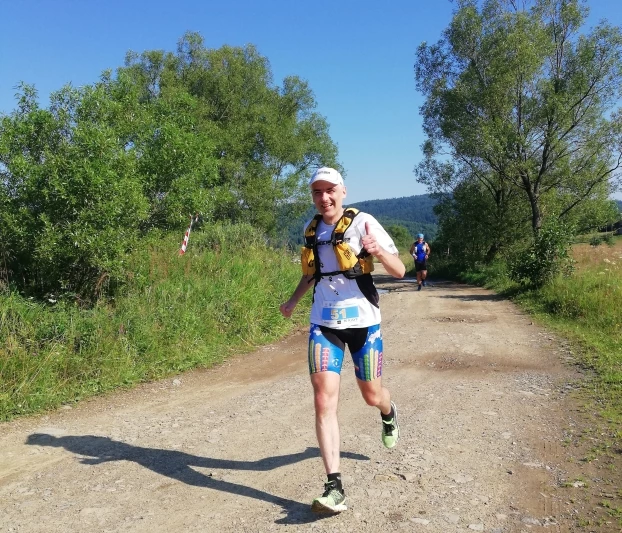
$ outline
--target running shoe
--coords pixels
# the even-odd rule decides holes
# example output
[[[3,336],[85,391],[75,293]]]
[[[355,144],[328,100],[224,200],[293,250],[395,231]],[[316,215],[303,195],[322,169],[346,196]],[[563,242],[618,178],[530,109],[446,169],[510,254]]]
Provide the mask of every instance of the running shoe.
[[[421,291],[422,287],[422,285],[420,284],[418,284],[418,289],[416,290]]]
[[[400,432],[397,417],[397,409],[395,404],[391,401],[391,405],[393,413],[393,419],[389,421],[382,419],[382,441],[385,447],[389,449],[395,447],[399,439]]]
[[[346,500],[344,492],[337,489],[336,486],[336,482],[333,481],[325,483],[325,489],[323,495],[313,500],[312,505],[312,511],[318,513],[338,513],[347,510],[345,503]]]
[[[426,280],[422,280],[422,286],[425,287],[426,285]]]

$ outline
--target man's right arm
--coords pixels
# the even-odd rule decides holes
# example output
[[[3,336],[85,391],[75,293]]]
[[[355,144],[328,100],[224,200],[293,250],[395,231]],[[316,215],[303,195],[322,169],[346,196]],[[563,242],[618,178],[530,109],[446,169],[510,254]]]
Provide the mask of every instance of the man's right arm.
[[[280,305],[280,311],[285,318],[290,318],[295,308],[298,303],[306,293],[313,285],[314,275],[303,275],[300,280],[296,288],[292,294],[289,300]]]

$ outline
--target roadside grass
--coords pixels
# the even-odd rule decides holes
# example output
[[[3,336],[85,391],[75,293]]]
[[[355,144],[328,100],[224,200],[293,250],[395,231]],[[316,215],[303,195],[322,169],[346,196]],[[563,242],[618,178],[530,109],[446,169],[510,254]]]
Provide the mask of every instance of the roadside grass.
[[[451,271],[450,265],[443,265],[445,276],[490,288],[514,301],[533,316],[536,321],[570,341],[575,362],[590,371],[575,396],[582,403],[579,427],[568,428],[564,445],[572,447],[571,456],[575,456],[579,462],[574,469],[581,473],[592,472],[589,476],[593,483],[584,487],[585,493],[582,499],[585,510],[578,514],[575,522],[579,527],[608,526],[614,522],[622,528],[621,493],[613,494],[611,487],[619,487],[622,442],[622,239],[617,237],[594,245],[582,243],[573,245],[571,254],[576,263],[574,272],[568,277],[559,276],[550,284],[538,290],[522,287],[510,281],[503,264],[496,264],[459,273]],[[610,493],[609,500],[602,500],[603,491]],[[596,244],[597,239],[589,239]]]
[[[233,353],[246,352],[277,339],[305,320],[310,299],[303,300],[291,321],[283,319],[278,310],[279,304],[287,298],[300,279],[300,266],[293,263],[291,253],[267,247],[250,226],[217,226],[192,234],[187,253],[183,256],[177,256],[177,236],[150,242],[134,253],[128,266],[128,284],[122,294],[83,310],[74,301],[61,299],[55,303],[28,300],[13,291],[0,294],[0,421],[48,409],[118,388],[165,377],[196,367],[208,367],[220,362]]]
[[[594,371],[594,378],[588,385],[601,414],[609,423],[616,439],[622,439],[622,340],[622,239],[618,238],[613,246],[580,244],[573,246],[572,256],[576,263],[576,270],[571,277],[559,277],[539,291],[527,292],[519,296],[518,300],[553,328],[577,344],[582,358],[582,363]]]
[[[573,245],[571,255],[575,262],[575,272],[568,277],[559,276],[552,283],[538,290],[524,288],[510,281],[502,264],[480,267],[461,273],[457,277],[462,281],[488,287],[512,299],[537,318],[540,322],[573,342],[580,357],[580,364],[593,370],[593,378],[584,384],[600,413],[609,424],[614,439],[622,440],[622,237],[615,237],[607,244],[595,246],[583,243]]]
[[[399,257],[404,264],[406,268],[405,276],[410,277],[415,277],[416,275],[414,268],[414,263],[413,258],[408,251],[408,249],[404,251],[403,249],[398,249],[400,250]]]

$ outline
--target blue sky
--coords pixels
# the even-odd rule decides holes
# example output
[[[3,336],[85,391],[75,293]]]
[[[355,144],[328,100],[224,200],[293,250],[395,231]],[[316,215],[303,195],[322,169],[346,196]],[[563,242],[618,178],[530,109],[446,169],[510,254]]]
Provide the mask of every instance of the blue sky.
[[[139,52],[155,49],[174,51],[179,38],[188,30],[201,33],[208,47],[253,44],[271,63],[275,83],[280,85],[284,75],[297,75],[307,80],[315,94],[319,111],[329,122],[331,136],[339,147],[341,161],[347,172],[348,198],[349,202],[424,194],[424,187],[416,183],[413,170],[421,157],[420,147],[423,137],[418,110],[422,100],[415,87],[413,67],[417,46],[423,41],[436,42],[449,22],[455,5],[448,0],[374,2],[366,0],[320,0],[313,2],[290,0],[231,0],[215,2],[210,0],[142,0],[97,2],[90,0],[0,0],[0,18],[4,21],[0,37],[0,113],[8,113],[15,108],[15,88],[20,81],[36,85],[43,105],[47,105],[49,93],[68,83],[79,86],[95,82],[103,70],[120,67],[128,50]],[[590,0],[590,26],[603,19],[622,27],[622,3],[618,0]]]

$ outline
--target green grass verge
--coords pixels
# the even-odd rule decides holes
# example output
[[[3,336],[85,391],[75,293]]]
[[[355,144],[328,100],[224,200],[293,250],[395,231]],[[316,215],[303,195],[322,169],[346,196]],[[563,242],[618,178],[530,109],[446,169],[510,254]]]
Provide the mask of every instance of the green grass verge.
[[[576,346],[580,364],[593,370],[591,379],[585,383],[585,387],[602,416],[610,423],[616,437],[622,437],[622,346],[622,252],[617,261],[603,257],[588,264],[579,263],[577,271],[570,277],[559,277],[545,287],[535,290],[519,286],[508,279],[504,265],[500,264],[476,268],[460,273],[453,272],[453,277],[465,282],[487,287],[513,300],[537,319],[542,324],[568,339]],[[609,256],[618,257],[616,250],[607,249]]]
[[[81,309],[74,301],[38,302],[26,299],[14,292],[0,294],[0,420],[37,412],[104,392],[146,381],[162,378],[194,367],[210,367],[234,353],[246,352],[257,346],[274,341],[308,319],[309,298],[302,301],[292,320],[286,320],[279,314],[278,305],[288,297],[300,278],[300,267],[292,262],[292,254],[268,248],[259,238],[249,239],[253,228],[215,226],[208,231],[193,234],[186,256],[177,256],[177,239],[151,243],[133,255],[128,270],[131,279],[123,294],[88,309]]]

